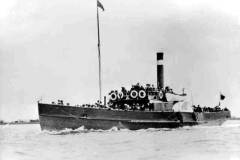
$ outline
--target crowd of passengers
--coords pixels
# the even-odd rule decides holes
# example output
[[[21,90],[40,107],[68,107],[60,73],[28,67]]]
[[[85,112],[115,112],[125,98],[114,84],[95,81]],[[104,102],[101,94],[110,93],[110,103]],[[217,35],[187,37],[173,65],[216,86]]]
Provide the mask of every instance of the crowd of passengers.
[[[104,109],[118,110],[122,110],[137,111],[135,110],[144,111],[153,111],[154,109],[154,107],[152,103],[142,104],[142,105],[137,103],[135,104],[130,105],[126,104],[118,105],[110,105],[110,107],[108,107],[104,105],[99,101],[98,101],[94,104],[89,104],[75,105],[75,107],[93,108],[99,109],[102,108],[100,109],[106,108]],[[214,112],[225,111],[229,111],[229,109],[225,107],[226,108],[221,109],[220,106],[215,106],[214,108],[203,106],[205,107],[201,107],[200,105],[193,105],[193,111],[196,112]],[[58,105],[64,105],[62,99],[59,104],[58,102]],[[69,107],[69,103],[65,103],[68,105]],[[53,104],[55,104],[54,102]]]
[[[152,109],[153,111],[153,104],[147,104],[141,105],[137,103],[135,104],[130,105],[126,104],[120,105],[112,105],[108,104],[108,108],[107,106],[102,104],[102,102],[98,100],[96,103],[92,104],[86,104],[78,105],[80,104],[75,105],[75,107],[92,108],[100,108],[98,109],[102,108],[116,110],[140,110],[144,111],[146,109],[151,111]],[[64,105],[63,100],[58,100],[58,103],[52,102],[52,104],[57,105],[55,104],[60,105]],[[68,106],[70,106],[70,104],[68,103],[65,104]]]
[[[92,108],[108,108],[104,105],[103,105],[101,101],[97,101],[96,103],[92,104],[85,104],[80,105],[78,104],[73,106],[77,107]],[[64,104],[63,100],[58,100],[58,102],[57,103],[53,102],[51,103],[54,105],[65,105],[70,106],[70,103],[68,103]]]
[[[199,105],[195,106],[194,104],[193,106],[193,111],[196,112],[214,112],[225,111],[229,111],[228,108],[224,107],[226,108],[221,109],[219,105],[214,107],[215,108],[209,107],[205,107],[207,106],[202,107]]]
[[[153,108],[153,104],[143,104],[145,105],[134,104],[130,105],[126,104],[118,105],[108,105],[108,107],[104,105],[99,101],[98,101],[94,104],[88,104],[76,105],[76,107],[92,108],[101,109],[99,108],[103,109],[106,108],[104,109],[117,110],[130,110],[134,111],[137,110],[142,111],[147,110],[152,111],[154,107]]]
[[[126,104],[118,105],[111,105],[111,107],[106,107],[108,106],[103,105],[101,101],[98,101],[94,104],[89,104],[75,105],[75,107],[93,108],[97,108],[98,109],[102,108],[116,110],[130,110],[134,111],[136,110],[143,111],[147,110],[149,111],[153,111],[154,109],[154,107],[152,103],[142,104],[142,105],[137,103],[135,104],[130,105]],[[225,107],[226,108],[221,109],[220,106],[215,106],[214,108],[203,106],[205,107],[201,107],[200,105],[192,105],[194,113],[195,112],[214,112],[225,111],[229,111],[229,109]],[[58,105],[64,105],[63,100],[58,100]],[[67,106],[71,105],[68,103],[66,103]],[[55,104],[55,102],[52,102],[52,104]]]
[[[97,102],[93,104],[89,104],[75,105],[78,107],[91,108],[108,108],[104,105],[103,105],[101,101],[97,101]]]
[[[135,103],[130,105],[128,104],[122,104],[118,105],[118,104],[113,105],[109,105],[111,109],[116,110],[124,110],[128,111],[126,110],[135,111],[137,110],[142,111],[146,111],[144,110],[149,111],[153,111],[154,109],[154,105],[151,103],[145,103],[143,104]]]

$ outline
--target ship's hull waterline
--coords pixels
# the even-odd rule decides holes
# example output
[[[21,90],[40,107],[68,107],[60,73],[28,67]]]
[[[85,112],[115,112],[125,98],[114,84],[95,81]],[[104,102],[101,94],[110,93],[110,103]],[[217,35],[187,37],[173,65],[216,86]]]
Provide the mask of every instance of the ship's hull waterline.
[[[203,112],[199,113],[195,112],[166,112],[144,111],[134,111],[112,110],[106,109],[88,108],[78,107],[59,105],[46,104],[38,103],[39,116],[40,124],[42,130],[62,130],[68,128],[72,129],[76,129],[82,126],[87,129],[100,129],[107,130],[116,127],[120,129],[126,128],[127,129],[134,130],[152,128],[175,128],[188,125],[207,124],[220,124],[230,117],[230,111],[210,112],[207,113]]]

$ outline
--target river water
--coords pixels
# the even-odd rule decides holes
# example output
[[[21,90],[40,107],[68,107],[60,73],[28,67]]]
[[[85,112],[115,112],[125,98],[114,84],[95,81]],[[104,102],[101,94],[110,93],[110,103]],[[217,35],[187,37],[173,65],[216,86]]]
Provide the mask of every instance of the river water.
[[[240,160],[240,121],[236,120],[230,120],[225,122],[222,126],[202,126],[186,127],[175,129],[152,129],[132,131],[123,129],[118,131],[115,127],[108,131],[94,130],[86,130],[82,127],[75,131],[70,130],[66,130],[58,132],[53,132],[41,131],[39,124],[9,125],[0,125],[0,159],[3,160],[72,160],[121,160],[125,159],[134,160],[153,160],[157,159],[168,160],[193,160],[198,159],[205,160]]]

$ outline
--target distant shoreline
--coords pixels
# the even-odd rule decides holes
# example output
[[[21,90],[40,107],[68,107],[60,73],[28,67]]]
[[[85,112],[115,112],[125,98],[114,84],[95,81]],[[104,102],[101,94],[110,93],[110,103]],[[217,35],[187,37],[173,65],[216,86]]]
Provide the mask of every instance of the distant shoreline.
[[[16,125],[29,124],[39,124],[39,122],[26,122],[24,123],[0,123],[0,125]]]
[[[229,119],[231,120],[240,120],[240,117],[233,117],[231,118]]]
[[[25,124],[39,124],[39,120],[37,119],[38,120],[33,120],[25,121],[21,120],[17,121],[9,122],[0,121],[0,125],[8,125],[6,124],[11,125]]]

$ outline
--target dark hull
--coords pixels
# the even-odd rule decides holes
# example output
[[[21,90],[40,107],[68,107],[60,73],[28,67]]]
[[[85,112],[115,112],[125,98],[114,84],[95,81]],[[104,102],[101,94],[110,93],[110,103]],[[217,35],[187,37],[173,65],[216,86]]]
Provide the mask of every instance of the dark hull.
[[[38,103],[40,125],[42,130],[61,130],[67,128],[76,129],[83,126],[87,129],[101,129],[105,130],[110,129],[113,127],[122,128],[126,128],[132,130],[151,128],[175,128],[183,126],[188,125],[204,124],[208,122],[223,121],[230,117],[230,112],[226,111],[207,113],[201,113],[179,112],[165,112],[143,111],[131,111],[113,110],[103,109],[87,108],[67,106],[58,105],[44,104]]]

